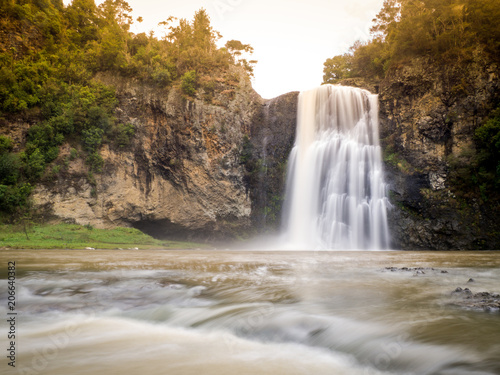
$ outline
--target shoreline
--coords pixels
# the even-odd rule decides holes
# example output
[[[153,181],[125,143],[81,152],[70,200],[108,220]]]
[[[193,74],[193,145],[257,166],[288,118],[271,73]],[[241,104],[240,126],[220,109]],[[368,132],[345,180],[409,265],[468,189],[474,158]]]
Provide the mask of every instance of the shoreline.
[[[35,224],[26,229],[21,225],[10,225],[2,224],[0,228],[0,250],[93,250],[159,250],[182,249],[197,249],[210,248],[211,246],[207,244],[185,241],[163,240],[156,239],[134,228],[117,227],[112,229],[99,229],[88,225],[66,224]]]

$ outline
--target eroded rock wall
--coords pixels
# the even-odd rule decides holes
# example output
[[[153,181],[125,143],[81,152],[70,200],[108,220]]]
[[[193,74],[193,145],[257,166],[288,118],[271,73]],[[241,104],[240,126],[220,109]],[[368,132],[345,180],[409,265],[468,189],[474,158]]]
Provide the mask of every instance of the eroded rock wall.
[[[243,180],[245,170],[240,161],[240,152],[243,135],[249,133],[253,119],[261,109],[261,99],[252,89],[249,81],[241,74],[239,82],[226,90],[219,90],[212,102],[216,101],[217,106],[202,99],[203,92],[195,99],[184,98],[179,89],[174,88],[168,91],[158,90],[139,83],[110,76],[97,77],[101,82],[116,87],[119,104],[115,114],[119,122],[134,124],[135,134],[130,145],[123,148],[116,148],[106,145],[100,151],[105,163],[102,173],[90,175],[81,158],[71,160],[65,172],[60,173],[57,180],[39,184],[33,196],[36,206],[49,218],[92,225],[97,227],[134,226],[160,237],[179,238],[212,239],[237,236],[239,232],[247,230],[250,224],[251,202],[248,190]],[[59,157],[67,160],[70,151],[68,146],[64,146]]]
[[[261,110],[254,119],[250,134],[250,139],[252,147],[252,156],[246,165],[248,182],[252,203],[252,224],[256,233],[272,233],[280,230],[286,185],[286,178],[289,155],[295,140],[298,99],[299,92],[291,92],[263,102]]]
[[[470,155],[474,154],[474,132],[495,106],[499,92],[498,67],[476,61],[465,67],[437,67],[423,59],[416,59],[399,69],[393,70],[379,86],[381,136],[391,201],[394,206],[389,216],[394,248],[413,249],[463,250],[472,249],[494,249],[500,246],[498,230],[498,202],[482,200],[460,189],[452,178],[453,168],[452,161],[461,159],[463,164],[469,162]]]

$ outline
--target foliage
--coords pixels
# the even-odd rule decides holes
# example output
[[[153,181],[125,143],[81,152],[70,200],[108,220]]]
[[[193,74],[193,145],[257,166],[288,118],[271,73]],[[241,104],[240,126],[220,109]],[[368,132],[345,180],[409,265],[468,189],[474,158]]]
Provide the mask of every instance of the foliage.
[[[0,153],[0,184],[5,185],[13,185],[18,181],[19,177],[21,164],[18,156],[14,154],[10,153]]]
[[[22,183],[24,184],[12,185],[0,185],[0,210],[8,214],[15,214],[18,210],[23,208],[28,205],[28,198],[32,190],[32,186],[28,183]]]
[[[18,154],[12,153],[13,145],[11,139],[5,136],[0,136],[0,212],[4,212],[10,215],[18,213],[28,205],[28,198],[32,188],[30,184],[26,183],[21,180],[21,171],[26,167],[23,163]]]
[[[340,55],[327,59],[324,64],[324,70],[323,83],[335,83],[342,79],[349,78],[351,77],[352,65],[352,55],[348,54]]]
[[[181,88],[186,95],[190,96],[194,96],[195,92],[196,94],[197,78],[196,71],[192,70],[187,72],[181,77]]]
[[[492,186],[489,187],[497,190],[500,186],[500,106],[492,113],[492,117],[475,131],[475,139],[478,151],[477,160],[480,176],[486,177],[486,180],[492,182]]]
[[[116,144],[120,147],[124,147],[129,145],[135,133],[135,128],[133,124],[129,123],[125,124],[118,124],[115,131],[115,140]]]
[[[481,197],[483,201],[499,198],[500,178],[500,108],[497,108],[486,122],[475,130],[474,138],[475,146],[463,149],[459,155],[449,155],[448,160],[450,168],[450,178],[457,194],[465,198],[471,198],[470,192]]]
[[[249,55],[253,53],[253,48],[248,44],[244,44],[237,40],[229,40],[225,45],[225,47],[232,57],[234,62],[245,68],[245,69],[250,76],[253,76],[254,65],[258,62],[255,60],[248,60],[242,57],[244,53],[249,54]]]
[[[12,151],[13,147],[13,143],[11,139],[3,135],[0,135],[0,155],[8,152]]]
[[[339,79],[353,77],[384,78],[390,68],[415,57],[425,57],[430,59],[437,65],[455,64],[469,61],[478,48],[488,54],[490,58],[498,63],[500,56],[500,4],[497,0],[385,0],[382,8],[375,18],[371,29],[372,39],[366,43],[357,42],[352,46],[348,54],[340,55],[327,59],[324,65],[324,83],[334,83]]]

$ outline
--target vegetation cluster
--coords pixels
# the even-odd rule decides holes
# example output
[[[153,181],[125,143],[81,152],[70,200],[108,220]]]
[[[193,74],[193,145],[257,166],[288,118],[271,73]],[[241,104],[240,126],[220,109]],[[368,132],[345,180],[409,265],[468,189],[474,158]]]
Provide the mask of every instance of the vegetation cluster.
[[[472,62],[476,53],[483,53],[494,62],[500,63],[500,4],[499,0],[385,0],[382,9],[377,15],[370,30],[372,37],[368,42],[355,42],[348,53],[327,59],[324,64],[323,83],[337,83],[340,79],[359,77],[378,79],[384,79],[392,69],[397,68],[417,57],[425,57],[434,65],[438,66],[466,64]]]

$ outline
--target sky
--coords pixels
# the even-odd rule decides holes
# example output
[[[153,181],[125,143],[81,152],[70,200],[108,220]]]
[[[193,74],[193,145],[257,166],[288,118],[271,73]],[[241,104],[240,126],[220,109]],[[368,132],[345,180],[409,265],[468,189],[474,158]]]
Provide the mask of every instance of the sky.
[[[201,8],[205,8],[210,17],[212,27],[222,34],[221,47],[229,40],[236,39],[255,48],[251,59],[259,60],[255,68],[252,86],[263,98],[269,99],[291,91],[299,91],[311,89],[321,84],[325,59],[345,53],[356,40],[369,40],[369,29],[375,16],[382,7],[383,0],[128,0],[134,19],[141,16],[144,22],[132,24],[131,31],[136,33],[154,30],[157,37],[164,36],[157,27],[158,23],[165,20],[170,16],[192,20],[195,12]],[[103,0],[95,0],[99,5]]]

